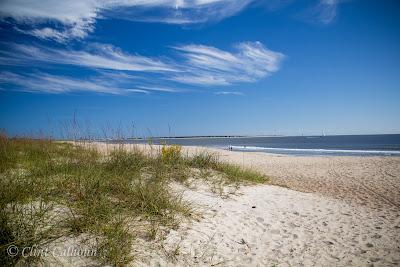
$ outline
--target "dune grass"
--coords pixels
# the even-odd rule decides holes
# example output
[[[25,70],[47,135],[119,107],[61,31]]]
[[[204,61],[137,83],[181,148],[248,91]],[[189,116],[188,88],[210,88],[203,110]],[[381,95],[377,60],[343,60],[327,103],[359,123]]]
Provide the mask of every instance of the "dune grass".
[[[227,180],[233,183],[246,182],[265,182],[266,178],[256,172],[221,162],[214,155],[203,153],[189,157],[182,156],[180,147],[176,146],[165,147],[154,156],[150,156],[137,149],[126,150],[122,147],[113,149],[110,153],[102,154],[89,146],[81,146],[47,140],[13,139],[1,135],[0,140],[0,265],[5,266],[41,260],[37,257],[8,256],[6,250],[8,246],[26,247],[34,245],[43,246],[62,237],[86,235],[92,237],[92,243],[97,249],[97,261],[118,266],[127,264],[134,259],[131,250],[139,229],[144,230],[149,238],[155,238],[159,227],[171,227],[178,224],[181,217],[190,216],[190,206],[170,190],[171,181],[184,182],[191,176],[191,169],[210,169],[224,174]]]
[[[217,155],[207,152],[202,151],[186,159],[188,165],[196,168],[203,169],[212,169],[219,172],[224,174],[228,181],[234,183],[246,182],[255,183],[263,183],[267,181],[266,176],[261,174],[257,171],[246,168],[241,167],[236,165],[225,162],[220,161]]]

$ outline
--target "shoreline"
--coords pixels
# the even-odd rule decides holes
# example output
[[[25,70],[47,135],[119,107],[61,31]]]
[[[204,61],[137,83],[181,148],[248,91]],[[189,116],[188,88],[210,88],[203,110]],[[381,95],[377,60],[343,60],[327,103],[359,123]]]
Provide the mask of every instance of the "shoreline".
[[[370,156],[386,156],[391,157],[396,156],[400,156],[400,151],[396,150],[370,150],[348,149],[332,149],[310,148],[290,148],[268,147],[241,146],[228,146],[233,149],[227,149],[230,150],[242,152],[263,152],[271,154],[289,155],[308,156],[361,156],[365,157]],[[285,151],[288,153],[280,153],[278,152],[274,153],[270,151]],[[302,152],[309,152],[307,153],[300,153]],[[301,152],[297,154],[297,152]]]
[[[344,134],[322,135],[318,134],[312,135],[274,135],[262,135],[264,134],[258,135],[203,135],[195,136],[197,135],[169,136],[147,137],[128,138],[125,140],[140,140],[163,139],[191,139],[214,138],[245,138],[276,137],[302,137],[309,138],[307,137],[316,138],[326,137],[349,136],[387,136],[400,135],[400,133],[377,133],[375,134]]]
[[[218,146],[220,145],[193,145],[171,144],[164,144],[167,145],[178,145],[184,147],[200,148],[209,149],[213,150],[214,149],[226,151],[232,151],[246,153],[260,153],[272,155],[309,157],[307,156],[326,157],[373,157],[400,157],[400,150],[370,150],[348,149],[331,149],[309,148],[293,148],[271,147],[242,146],[230,145]],[[99,143],[103,143],[109,145],[131,145],[146,146],[150,144],[144,143],[123,143],[103,141],[77,141],[75,142]],[[286,152],[287,153],[271,152],[272,151],[293,151],[294,153]],[[63,141],[61,140],[57,142],[70,142],[74,143],[74,141]],[[151,144],[153,146],[162,146],[162,144]],[[307,153],[296,153],[294,152],[309,152]],[[230,149],[231,146],[234,149]]]

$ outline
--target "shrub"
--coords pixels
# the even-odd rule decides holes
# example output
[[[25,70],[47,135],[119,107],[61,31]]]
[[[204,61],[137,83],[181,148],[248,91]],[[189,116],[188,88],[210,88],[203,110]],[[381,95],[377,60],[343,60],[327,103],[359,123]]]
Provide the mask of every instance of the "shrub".
[[[181,153],[182,147],[178,145],[172,145],[168,146],[164,145],[161,150],[161,156],[163,161],[169,163],[177,163],[181,158]]]

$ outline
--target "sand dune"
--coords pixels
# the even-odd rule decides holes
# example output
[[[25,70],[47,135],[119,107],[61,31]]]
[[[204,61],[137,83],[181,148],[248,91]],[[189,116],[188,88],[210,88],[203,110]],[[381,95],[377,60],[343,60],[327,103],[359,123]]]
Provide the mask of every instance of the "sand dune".
[[[248,167],[257,169],[272,177],[272,182],[286,187],[271,185],[243,186],[226,198],[212,192],[204,182],[196,181],[194,187],[179,186],[175,189],[182,194],[202,214],[200,219],[183,223],[178,229],[170,231],[164,240],[149,245],[144,240],[136,246],[136,255],[140,255],[138,266],[400,266],[400,190],[400,157],[315,157],[285,156],[262,153],[247,153],[210,149],[205,149],[219,155],[224,160]],[[189,154],[206,148],[186,147],[185,151]],[[149,246],[156,249],[148,250]]]

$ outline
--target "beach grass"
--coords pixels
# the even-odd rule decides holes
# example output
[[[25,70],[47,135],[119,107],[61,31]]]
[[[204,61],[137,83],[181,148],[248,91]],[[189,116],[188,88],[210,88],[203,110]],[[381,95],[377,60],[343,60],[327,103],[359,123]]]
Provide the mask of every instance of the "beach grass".
[[[241,182],[260,183],[266,182],[266,176],[261,174],[257,171],[242,167],[236,165],[221,161],[217,155],[206,151],[202,151],[192,156],[187,158],[187,164],[190,166],[201,169],[212,169],[219,172],[223,173],[229,182],[237,183]]]
[[[78,145],[71,143],[56,142],[49,139],[9,138],[3,134],[0,139],[0,265],[5,266],[42,260],[36,256],[23,257],[19,255],[11,258],[5,250],[12,244],[18,247],[43,246],[64,237],[75,237],[86,236],[89,244],[97,249],[96,260],[105,264],[124,265],[135,259],[131,252],[136,236],[145,234],[149,239],[153,239],[164,229],[177,226],[184,217],[190,218],[191,208],[182,198],[171,190],[171,182],[185,183],[191,176],[193,169],[205,170],[210,169],[219,173],[230,183],[257,183],[266,182],[267,178],[257,172],[219,161],[216,155],[201,153],[191,156],[184,156],[179,146],[164,146],[157,153],[150,155],[135,147],[126,150],[124,146],[117,146],[107,153],[100,153],[94,146]]]

